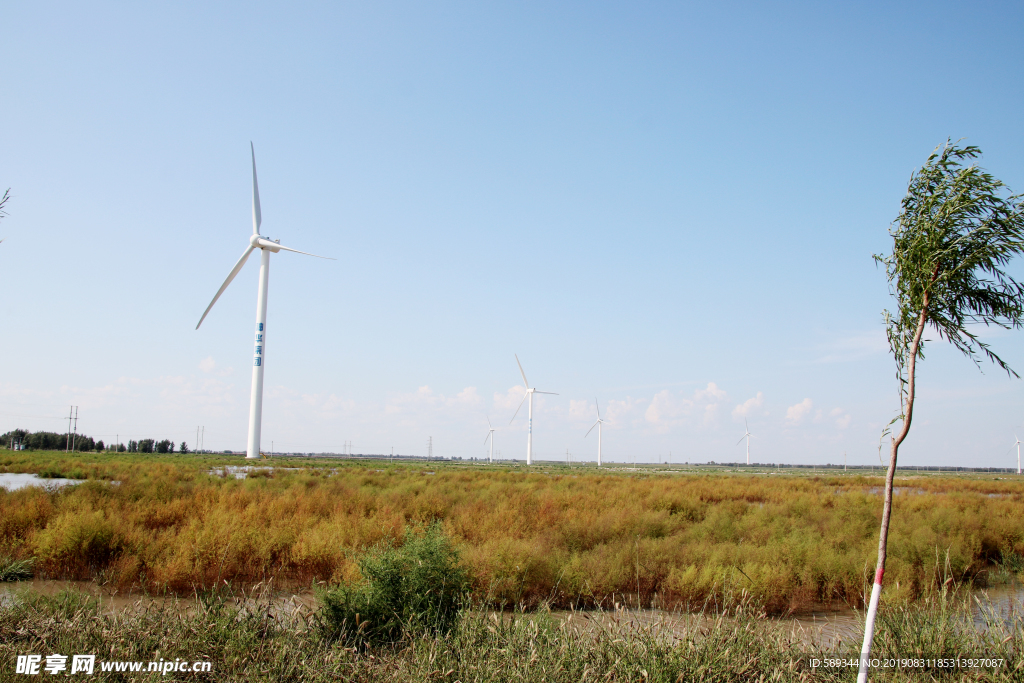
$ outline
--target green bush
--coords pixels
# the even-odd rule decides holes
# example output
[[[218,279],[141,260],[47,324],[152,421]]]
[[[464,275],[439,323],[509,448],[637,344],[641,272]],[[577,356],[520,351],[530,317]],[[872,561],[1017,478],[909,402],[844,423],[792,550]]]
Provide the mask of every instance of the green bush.
[[[321,626],[327,637],[362,646],[398,642],[404,635],[447,634],[456,623],[469,590],[468,571],[461,565],[458,551],[444,534],[438,522],[419,532],[407,530],[402,546],[395,547],[389,542],[377,545],[361,557],[358,562],[363,581],[355,584],[344,584],[319,593]]]

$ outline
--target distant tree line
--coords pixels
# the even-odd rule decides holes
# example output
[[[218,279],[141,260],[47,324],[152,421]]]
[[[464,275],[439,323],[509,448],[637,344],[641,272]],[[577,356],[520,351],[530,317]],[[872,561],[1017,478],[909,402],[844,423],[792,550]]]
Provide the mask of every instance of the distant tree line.
[[[138,441],[130,440],[127,447],[127,452],[148,453],[171,453],[175,452],[175,445],[173,441],[167,439],[156,441],[153,439],[143,439]],[[186,443],[182,442],[179,448],[179,452],[184,453],[190,452]]]
[[[41,450],[64,450],[74,444],[74,449],[78,451],[104,451],[106,447],[102,440],[96,442],[93,438],[80,434],[70,436],[66,433],[58,433],[42,431],[38,432],[31,432],[21,429],[15,429],[0,436],[0,446],[8,448],[16,447],[19,443],[24,449]]]
[[[21,429],[14,429],[0,436],[0,447],[9,448],[19,447],[28,450],[62,450],[73,447],[75,451],[105,451],[144,453],[171,453],[175,452],[186,453],[190,452],[186,442],[181,442],[177,450],[173,441],[166,439],[158,441],[154,439],[131,440],[126,444],[105,444],[103,440],[96,440],[83,434],[73,435],[43,431],[31,432]]]

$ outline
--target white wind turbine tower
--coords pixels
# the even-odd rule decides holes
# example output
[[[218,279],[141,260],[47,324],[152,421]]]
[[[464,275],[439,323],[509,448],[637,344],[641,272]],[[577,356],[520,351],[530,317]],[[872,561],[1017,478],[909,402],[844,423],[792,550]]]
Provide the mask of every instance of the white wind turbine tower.
[[[268,279],[269,275],[269,256],[282,250],[324,258],[280,245],[279,240],[270,240],[260,234],[261,213],[254,153],[254,148],[251,144],[253,183],[252,205],[253,233],[250,237],[248,246],[215,295],[196,326],[197,330],[216,302],[245,264],[251,253],[258,248],[261,252],[260,271],[257,302],[254,362],[251,393],[247,450],[247,459],[256,459],[260,457],[263,381],[264,369]]]
[[[749,428],[747,424],[747,420],[745,418],[745,434],[737,443],[738,446],[745,438],[747,440],[746,449],[746,463],[749,467],[750,464],[749,447],[749,438],[753,435],[749,432]]]
[[[489,429],[487,437],[485,437],[485,444],[490,439],[489,458],[489,463],[493,463],[493,433],[495,430],[491,425],[488,418],[488,423]]]
[[[596,425],[598,429],[598,456],[597,463],[598,467],[602,467],[602,427],[604,420],[600,417],[599,407],[596,397],[595,399],[595,405],[597,412],[598,418],[597,420],[588,431],[585,436],[585,439]]]
[[[1022,442],[1019,439],[1015,433],[1015,444],[1010,448],[1016,447],[1017,451],[1017,474],[1020,475],[1021,473],[1021,463],[1020,446]]]
[[[518,358],[516,353],[516,359],[527,390],[524,398],[510,422],[511,425],[525,401],[529,398],[528,418],[527,465],[532,465],[532,418],[533,396],[536,393],[553,395],[557,395],[556,393],[539,391],[530,386]]]

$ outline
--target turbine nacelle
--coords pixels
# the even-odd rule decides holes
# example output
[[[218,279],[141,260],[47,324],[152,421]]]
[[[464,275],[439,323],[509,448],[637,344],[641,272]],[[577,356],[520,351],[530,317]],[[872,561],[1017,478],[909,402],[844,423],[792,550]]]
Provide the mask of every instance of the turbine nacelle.
[[[280,249],[280,240],[272,240],[258,234],[253,234],[249,239],[250,246],[253,248],[267,249],[275,253],[277,253]]]

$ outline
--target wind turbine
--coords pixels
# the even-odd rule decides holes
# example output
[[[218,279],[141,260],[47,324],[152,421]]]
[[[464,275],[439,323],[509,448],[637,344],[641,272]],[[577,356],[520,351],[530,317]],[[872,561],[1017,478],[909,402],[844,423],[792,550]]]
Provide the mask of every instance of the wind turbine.
[[[260,455],[263,383],[265,347],[267,300],[270,254],[283,250],[322,258],[326,258],[280,245],[280,240],[270,240],[260,234],[261,214],[255,161],[254,148],[251,142],[253,184],[252,205],[253,233],[250,237],[248,246],[227,277],[205,311],[196,327],[198,329],[216,302],[243,267],[251,253],[258,248],[261,252],[260,271],[257,300],[255,345],[250,407],[247,452],[246,459],[258,459]]]
[[[738,446],[745,438],[747,440],[746,449],[746,463],[749,467],[750,464],[749,447],[749,438],[753,435],[749,432],[749,428],[747,424],[747,420],[745,418],[745,434],[737,443]]]
[[[529,399],[528,418],[529,416],[528,427],[527,456],[527,466],[532,465],[532,418],[533,396],[536,393],[554,395],[559,395],[553,392],[549,392],[539,391],[530,386],[523,370],[520,362],[516,353],[516,359],[527,390],[524,398],[510,422],[510,425],[516,417],[523,404]]]
[[[485,443],[487,443],[488,439],[490,440],[489,459],[489,463],[493,463],[493,433],[495,430],[490,424],[488,416],[488,421],[489,429],[487,437],[485,437]]]
[[[1021,463],[1020,446],[1022,442],[1019,439],[1015,433],[1015,444],[1011,447],[1011,451],[1015,446],[1017,449],[1017,474],[1020,475],[1021,473]]]
[[[595,396],[595,406],[597,410],[598,419],[597,420],[588,431],[585,436],[585,439],[596,425],[598,429],[598,459],[597,461],[598,467],[602,467],[602,452],[601,448],[602,444],[602,427],[604,420],[600,417],[599,406]]]

